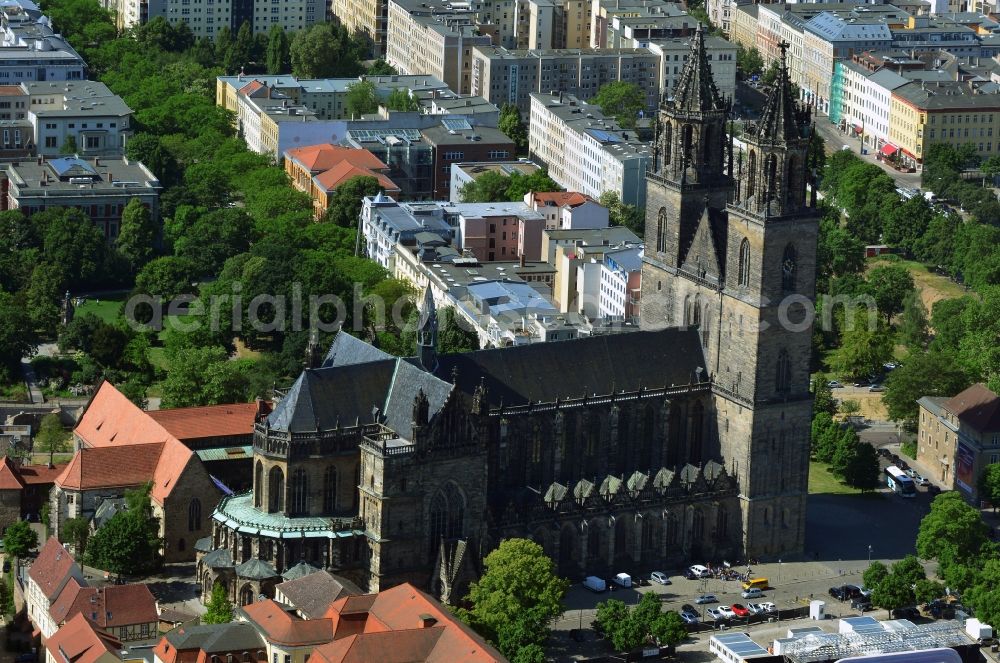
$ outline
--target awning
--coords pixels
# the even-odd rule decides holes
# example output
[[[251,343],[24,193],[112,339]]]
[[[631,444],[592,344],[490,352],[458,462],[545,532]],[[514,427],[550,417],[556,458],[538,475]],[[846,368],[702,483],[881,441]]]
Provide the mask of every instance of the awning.
[[[880,152],[885,156],[893,156],[897,152],[899,148],[890,144],[886,144],[882,146]]]
[[[854,128],[854,133],[859,134],[863,133],[863,127],[860,125],[855,125]]]

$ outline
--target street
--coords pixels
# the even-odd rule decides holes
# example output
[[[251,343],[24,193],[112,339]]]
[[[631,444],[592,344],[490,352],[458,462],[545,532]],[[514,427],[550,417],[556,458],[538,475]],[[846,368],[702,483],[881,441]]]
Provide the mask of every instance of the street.
[[[921,188],[921,176],[920,172],[908,173],[900,172],[879,161],[876,157],[877,152],[869,148],[866,155],[861,153],[862,143],[860,138],[844,133],[825,116],[816,116],[815,125],[818,135],[824,139],[828,152],[832,153],[843,148],[844,145],[850,146],[853,153],[861,159],[880,167],[896,181],[898,187],[905,188]]]

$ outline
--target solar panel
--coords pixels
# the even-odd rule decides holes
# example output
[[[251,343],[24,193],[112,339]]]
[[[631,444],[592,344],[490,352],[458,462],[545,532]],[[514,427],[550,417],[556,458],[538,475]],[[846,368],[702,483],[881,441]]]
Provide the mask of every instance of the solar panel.
[[[416,129],[361,129],[348,131],[351,137],[361,142],[376,142],[390,137],[403,138],[410,141],[420,141],[420,132]]]
[[[472,127],[466,118],[444,118],[442,121],[442,125],[447,129],[457,131],[470,130]]]
[[[600,142],[605,143],[620,143],[623,139],[619,136],[603,130],[597,129],[587,129],[586,131]]]

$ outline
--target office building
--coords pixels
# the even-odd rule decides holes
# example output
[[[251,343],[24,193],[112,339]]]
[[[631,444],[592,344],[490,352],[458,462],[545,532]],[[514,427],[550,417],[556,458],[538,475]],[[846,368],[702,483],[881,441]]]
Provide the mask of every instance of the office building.
[[[452,164],[467,161],[492,161],[516,158],[516,147],[511,139],[497,129],[489,127],[474,127],[464,118],[444,118],[438,125],[421,130],[422,138],[434,149],[433,174],[433,198],[438,200],[446,199],[450,196]]]
[[[13,93],[13,104],[26,103],[26,118],[32,125],[32,140],[37,154],[52,156],[63,154],[69,140],[72,147],[72,153],[82,156],[119,156],[124,153],[125,141],[131,134],[131,110],[120,97],[112,93],[104,83],[90,81],[69,81],[65,82],[31,82],[20,85],[23,94]]]
[[[736,59],[738,46],[720,37],[710,36],[705,38],[706,57],[710,63],[713,80],[723,98],[735,98],[736,88]],[[650,40],[648,46],[649,50],[661,58],[660,68],[661,76],[660,88],[667,97],[672,95],[691,49],[691,37]]]

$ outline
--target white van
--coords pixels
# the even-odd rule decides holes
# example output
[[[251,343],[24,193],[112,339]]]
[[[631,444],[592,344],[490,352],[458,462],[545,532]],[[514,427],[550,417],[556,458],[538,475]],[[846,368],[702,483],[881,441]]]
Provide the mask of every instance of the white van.
[[[626,573],[618,573],[614,579],[614,583],[624,588],[630,588],[632,585],[632,580],[630,575]]]
[[[603,592],[607,589],[605,580],[595,576],[588,576],[583,582],[583,586],[591,591],[599,593]]]

